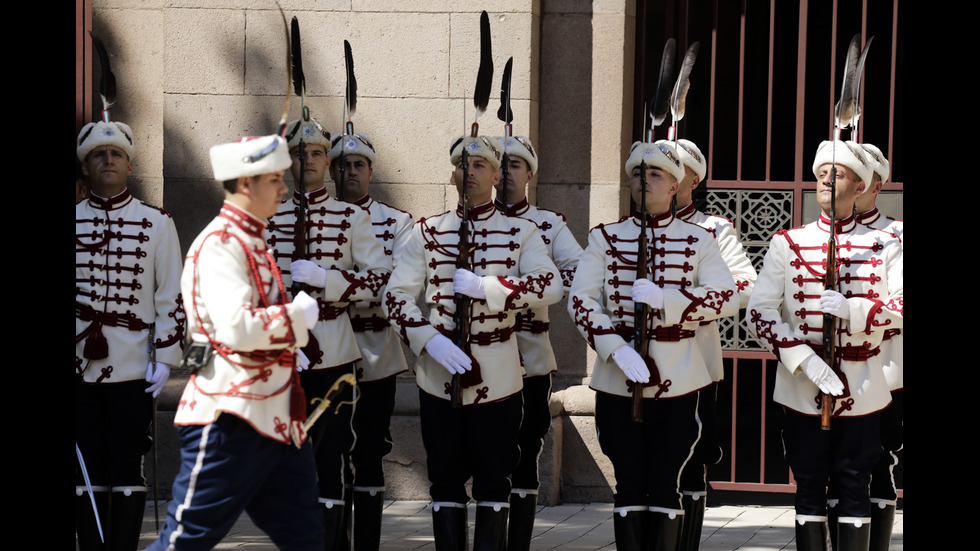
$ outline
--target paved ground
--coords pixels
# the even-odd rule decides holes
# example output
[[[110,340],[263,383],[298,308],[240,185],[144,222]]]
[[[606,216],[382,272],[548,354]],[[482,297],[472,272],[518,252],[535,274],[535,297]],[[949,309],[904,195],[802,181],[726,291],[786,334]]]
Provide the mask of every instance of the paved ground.
[[[701,547],[701,551],[730,551],[795,550],[792,507],[782,506],[726,506],[708,507],[706,512]],[[612,520],[612,503],[569,504],[552,507],[539,507],[531,548],[535,551],[561,550],[574,551],[615,550]],[[431,510],[429,501],[391,501],[385,503],[382,539],[382,551],[434,551],[431,529]],[[216,549],[262,551],[276,548],[244,515]],[[153,505],[147,504],[141,547],[149,545],[155,538]],[[899,510],[896,515],[891,551],[903,551],[903,511]],[[475,517],[475,505],[471,503],[469,515],[472,536],[472,522]],[[166,503],[160,503],[161,523],[166,515]]]

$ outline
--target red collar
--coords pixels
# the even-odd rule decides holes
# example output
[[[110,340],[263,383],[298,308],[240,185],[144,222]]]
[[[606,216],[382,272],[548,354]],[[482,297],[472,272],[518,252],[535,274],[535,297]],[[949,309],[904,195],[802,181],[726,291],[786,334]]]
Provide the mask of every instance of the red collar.
[[[474,222],[486,220],[496,211],[494,204],[491,200],[483,204],[469,208],[468,213],[470,221]],[[462,204],[457,204],[456,214],[458,217],[462,217]]]
[[[92,206],[99,209],[109,211],[118,209],[126,205],[132,198],[132,196],[127,188],[118,194],[108,199],[100,197],[94,194],[90,194],[89,201]]]
[[[226,200],[221,208],[218,216],[229,221],[246,233],[253,237],[262,238],[266,223],[240,207]]]

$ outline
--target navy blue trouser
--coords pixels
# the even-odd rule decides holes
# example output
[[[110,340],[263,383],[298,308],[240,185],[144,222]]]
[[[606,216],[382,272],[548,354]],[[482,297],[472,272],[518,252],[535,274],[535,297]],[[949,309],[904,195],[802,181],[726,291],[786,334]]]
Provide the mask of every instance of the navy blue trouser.
[[[221,541],[244,510],[258,528],[266,533],[279,549],[322,551],[324,533],[322,511],[317,502],[316,469],[310,442],[306,441],[301,448],[275,441],[259,434],[245,421],[231,414],[222,414],[212,424],[179,427],[181,467],[174,482],[173,499],[168,509],[166,522],[157,541],[147,549],[155,551],[173,549],[193,551],[211,549]]]

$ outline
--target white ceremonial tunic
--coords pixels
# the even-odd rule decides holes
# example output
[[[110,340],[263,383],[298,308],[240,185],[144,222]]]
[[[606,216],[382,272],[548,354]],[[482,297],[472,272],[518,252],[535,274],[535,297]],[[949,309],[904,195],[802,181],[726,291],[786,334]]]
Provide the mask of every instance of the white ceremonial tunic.
[[[464,406],[501,400],[521,391],[523,386],[517,342],[513,336],[516,314],[526,308],[544,307],[559,301],[563,294],[560,274],[549,256],[536,226],[532,222],[504,216],[490,202],[470,209],[470,241],[473,248],[470,257],[472,271],[483,278],[486,299],[472,299],[470,303],[470,352],[475,364],[472,371],[460,376]],[[395,269],[389,282],[383,307],[389,320],[402,338],[419,357],[415,368],[420,390],[440,399],[450,400],[451,374],[425,351],[425,344],[439,332],[452,339],[455,308],[453,277],[456,270],[461,214],[459,209],[430,218],[423,218],[414,225],[403,247],[396,254]],[[418,297],[422,297],[429,309],[428,318],[424,317],[418,303]]]
[[[692,203],[676,212],[677,219],[693,223],[708,230],[717,240],[722,257],[728,267],[737,286],[737,300],[739,309],[746,307],[757,277],[757,274],[740,241],[733,223],[728,219],[698,211]],[[724,371],[720,331],[717,320],[703,323],[697,331],[696,340],[704,356],[713,380],[717,382],[724,379]]]
[[[156,348],[156,361],[175,366],[180,363],[184,315],[180,292],[181,255],[176,229],[169,213],[141,202],[126,190],[107,200],[93,195],[76,205],[76,372],[88,383],[115,383],[144,379],[151,356],[149,345],[151,337]],[[90,341],[99,340],[99,335],[104,335],[108,356],[102,359],[86,359],[85,348]],[[149,327],[154,324],[152,336]]]
[[[348,304],[361,301],[378,301],[390,275],[391,260],[375,237],[369,213],[361,207],[329,197],[325,186],[309,194],[306,218],[306,259],[311,260],[327,271],[327,284],[325,288],[308,287],[307,292],[317,300],[320,306],[320,320],[311,331],[318,344],[320,357],[310,357],[310,370],[325,369],[344,365],[362,358],[348,314]],[[287,289],[291,288],[290,264],[293,260],[295,225],[299,210],[299,198],[295,193],[293,198],[283,203],[276,214],[269,221],[268,244],[273,249]]]
[[[658,313],[652,309],[647,324],[650,337],[647,355],[655,360],[663,382],[660,386],[644,386],[643,397],[664,399],[682,396],[701,389],[713,383],[707,363],[694,338],[700,323],[731,315],[737,311],[736,285],[720,253],[717,242],[713,235],[699,226],[676,219],[669,213],[649,218],[648,227],[649,278],[664,289],[664,306]],[[640,233],[640,220],[636,217],[625,217],[618,222],[593,228],[589,234],[589,243],[579,262],[567,306],[577,328],[598,354],[590,386],[595,390],[619,396],[631,396],[632,385],[611,357],[612,352],[625,344],[632,346],[634,305],[630,292],[636,276],[637,249]]]
[[[818,300],[824,288],[830,220],[822,214],[819,220],[805,226],[777,232],[773,237],[747,309],[751,329],[780,362],[774,393],[774,401],[803,415],[819,415],[819,390],[799,367],[809,356],[819,352],[822,345],[823,317]],[[850,312],[850,320],[839,320],[837,347],[846,396],[836,398],[835,416],[858,416],[879,411],[890,403],[890,392],[884,376],[879,346],[886,331],[901,328],[903,323],[903,268],[901,243],[894,235],[855,223],[853,216],[837,222],[838,291],[846,297]]]
[[[556,212],[530,205],[526,199],[507,207],[507,215],[521,218],[533,222],[538,228],[548,254],[558,268],[561,275],[564,293],[569,291],[578,261],[583,250],[567,226],[564,215]],[[527,376],[542,376],[557,371],[557,364],[549,333],[550,321],[548,307],[537,307],[518,313],[516,326],[518,343],[523,365]]]
[[[407,371],[408,367],[398,335],[388,322],[381,306],[381,298],[376,301],[357,302],[351,305],[349,312],[355,336],[362,358],[357,370],[358,381],[377,381]],[[368,209],[376,237],[382,245],[386,256],[390,259],[394,260],[394,251],[400,248],[409,234],[413,221],[411,214],[375,200],[368,195],[352,203]]]
[[[288,302],[281,289],[281,277],[264,239],[265,223],[227,200],[219,214],[199,235],[189,249],[181,281],[181,287],[187,298],[188,332],[195,342],[211,342],[222,348],[208,363],[191,376],[178,403],[175,425],[196,425],[212,423],[221,413],[229,413],[245,420],[260,434],[283,443],[300,445],[307,437],[296,429],[303,418],[291,414],[291,398],[294,391],[301,392],[295,370],[294,350],[307,342],[307,329],[304,314],[300,308]]]
[[[895,329],[893,330],[886,330],[880,345],[884,373],[890,390],[894,391],[903,389],[904,385],[904,329]],[[904,222],[890,217],[883,216],[876,207],[871,210],[857,216],[857,223],[893,234],[899,238],[903,251],[904,247],[903,235],[904,231]]]

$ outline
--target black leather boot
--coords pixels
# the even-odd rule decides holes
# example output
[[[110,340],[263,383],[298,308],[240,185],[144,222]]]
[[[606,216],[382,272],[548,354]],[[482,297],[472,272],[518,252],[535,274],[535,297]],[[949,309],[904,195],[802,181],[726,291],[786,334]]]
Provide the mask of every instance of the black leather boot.
[[[467,510],[466,504],[458,503],[449,504],[445,503],[434,503],[432,510],[434,543],[437,551],[468,551],[468,544]]]
[[[648,541],[649,539],[648,548],[652,551],[677,551],[680,540],[683,515],[668,513],[657,511],[651,511],[649,518]]]
[[[384,495],[384,491],[375,489],[368,491],[354,490],[353,495],[354,527],[353,542],[355,551],[378,551],[380,547],[380,541]]]
[[[507,550],[512,551],[529,551],[532,536],[537,503],[537,491],[521,490],[515,490],[511,492],[507,545]]]
[[[335,501],[331,500],[330,503],[320,503],[323,508],[324,530],[324,551],[334,551],[344,549],[343,545],[346,543],[345,508],[344,502]]]
[[[613,514],[615,542],[618,551],[642,551],[646,549],[647,535],[650,513],[645,507],[628,510],[633,508],[614,509]]]
[[[474,540],[474,551],[505,551],[507,542],[507,523],[509,512],[508,503],[488,503],[482,504],[478,503],[476,510],[476,516]]]
[[[80,551],[102,551],[106,549],[104,539],[107,533],[107,523],[109,512],[109,491],[93,491],[95,506],[98,511],[98,522],[93,511],[92,497],[91,499],[88,492],[83,486],[80,496],[78,488],[76,491],[75,510],[77,543]],[[102,529],[102,536],[100,536],[100,525]]]
[[[801,521],[798,517],[795,523],[796,539],[796,547],[798,551],[827,551],[828,532],[827,522],[823,520],[811,520]]]
[[[896,505],[885,501],[877,501],[873,500],[871,506],[871,516],[870,551],[888,551],[893,529],[896,510]]]
[[[109,510],[109,528],[106,540],[106,549],[110,551],[134,551],[138,548],[147,496],[145,488],[139,487],[138,491],[131,488],[119,489],[113,487]]]
[[[678,551],[696,551],[699,549],[706,504],[706,495],[702,494],[692,494],[684,493],[682,502],[685,513],[682,520],[682,524],[680,540],[678,547]]]
[[[868,551],[870,542],[871,526],[870,519],[856,519],[852,517],[840,517],[838,523],[837,551]]]

